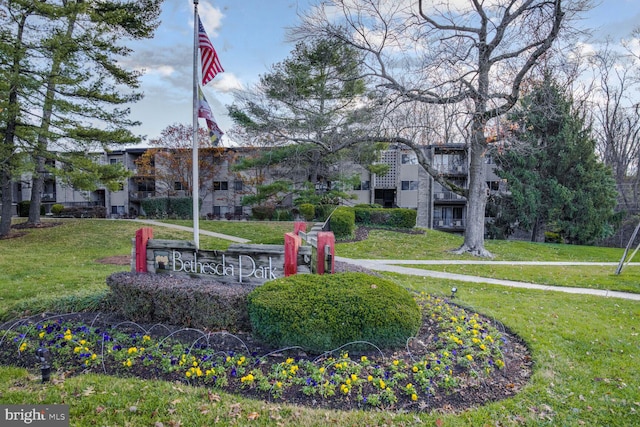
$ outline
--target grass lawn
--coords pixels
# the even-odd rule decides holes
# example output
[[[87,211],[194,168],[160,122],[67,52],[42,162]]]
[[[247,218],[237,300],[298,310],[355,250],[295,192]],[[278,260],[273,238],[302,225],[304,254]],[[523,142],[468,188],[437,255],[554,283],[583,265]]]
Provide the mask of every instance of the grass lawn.
[[[298,426],[354,425],[523,426],[579,426],[640,425],[640,337],[640,303],[626,300],[508,288],[388,274],[389,278],[408,288],[446,296],[453,285],[458,288],[457,303],[499,320],[525,340],[532,352],[535,367],[532,380],[525,390],[512,398],[455,414],[366,411],[345,412],[304,408],[277,401],[258,401],[179,383],[91,375],[63,378],[57,373],[49,384],[40,384],[38,371],[0,366],[0,404],[69,403],[71,426],[110,425],[146,425],[183,426],[217,425]],[[23,237],[0,241],[0,310],[6,314],[13,304],[20,303],[39,309],[69,295],[92,295],[106,291],[105,276],[128,267],[97,264],[95,260],[103,257],[129,254],[134,231],[141,225],[124,221],[69,220],[59,227],[30,230]],[[338,255],[356,258],[421,259],[455,257],[442,251],[459,245],[459,238],[429,231],[424,236],[374,231],[368,241],[338,245]],[[501,260],[618,261],[622,250],[556,245],[537,245],[521,242],[488,242],[487,247]],[[258,240],[277,237],[277,229],[262,230],[267,224],[222,222],[227,229],[214,222],[203,221],[202,228],[252,239],[253,226]],[[189,235],[155,227],[155,237],[190,239]],[[533,281],[536,271],[522,271],[522,280]],[[205,241],[202,246],[215,247],[216,241]],[[581,279],[575,274],[577,287]],[[36,299],[46,301],[37,305]]]
[[[478,260],[471,255],[455,255],[448,252],[461,246],[463,237],[433,230],[425,230],[425,234],[409,235],[382,230],[372,230],[367,240],[349,243],[341,243],[337,245],[337,255],[350,258],[385,259],[421,259],[428,260],[447,259]],[[562,261],[585,262],[619,262],[624,249],[541,243],[534,243],[519,241],[509,241],[487,240],[485,247],[493,254],[496,261]]]
[[[404,267],[420,268],[430,270],[491,278],[526,282],[553,286],[576,287],[627,292],[640,293],[640,266],[636,265],[625,266],[620,275],[615,275],[616,266],[600,266],[596,265],[564,266],[500,265],[482,265],[464,264],[452,265],[448,264],[436,265],[417,265],[403,264]]]

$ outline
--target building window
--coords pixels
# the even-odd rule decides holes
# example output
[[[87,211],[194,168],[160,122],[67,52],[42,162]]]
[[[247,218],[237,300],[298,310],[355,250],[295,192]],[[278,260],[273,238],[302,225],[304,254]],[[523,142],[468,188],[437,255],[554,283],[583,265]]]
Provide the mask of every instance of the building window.
[[[401,155],[401,163],[404,164],[409,164],[413,165],[418,164],[417,157],[414,153],[406,153]]]
[[[353,191],[365,190],[370,190],[370,181],[362,181],[358,184],[354,185]]]
[[[417,190],[418,188],[418,181],[412,181],[414,180],[410,181],[401,181],[401,190]]]
[[[176,191],[180,191],[184,190],[183,183],[179,181],[175,181],[177,182],[174,182],[174,190]]]
[[[234,181],[234,190],[237,191],[243,191],[243,182],[239,180],[235,180],[237,181]]]
[[[499,191],[500,187],[500,181],[487,181],[487,185],[489,190],[494,191]]]
[[[234,214],[238,216],[244,215],[243,214],[243,206],[235,206],[234,209]]]
[[[221,212],[221,207],[219,206],[213,206],[213,215],[216,216],[220,216]]]
[[[213,190],[216,191],[224,190],[228,190],[228,182],[226,181],[213,181]]]
[[[122,164],[123,162],[121,158],[113,158],[109,159],[110,164],[113,165],[118,164]]]
[[[115,215],[124,215],[125,211],[125,207],[123,206],[111,206],[111,213]]]

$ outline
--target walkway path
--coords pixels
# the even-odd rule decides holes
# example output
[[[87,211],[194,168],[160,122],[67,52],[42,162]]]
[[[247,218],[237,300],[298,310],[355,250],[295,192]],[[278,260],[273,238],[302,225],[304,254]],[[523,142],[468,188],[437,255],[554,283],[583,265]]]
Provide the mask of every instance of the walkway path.
[[[401,274],[478,283],[484,283],[511,287],[580,294],[619,298],[640,301],[640,294],[615,291],[584,288],[553,286],[506,280],[427,270],[418,268],[404,267],[398,264],[428,265],[445,264],[487,264],[520,265],[606,265],[617,266],[617,263],[555,262],[482,261],[420,260],[373,260],[336,257],[336,260],[361,266],[370,270],[392,272]]]
[[[462,264],[488,264],[511,265],[604,265],[617,266],[617,263],[593,262],[545,262],[523,261],[437,260],[385,260],[353,259],[341,257],[336,257],[337,261],[357,265],[375,271],[395,272],[401,274],[478,283],[482,283],[521,288],[541,290],[619,298],[640,301],[640,294],[624,292],[583,288],[553,286],[489,278],[406,267],[398,264],[423,265]],[[193,228],[179,225],[150,220],[134,219],[133,221],[161,227],[166,227],[189,232],[193,232]],[[200,234],[228,240],[239,243],[246,243],[250,240],[200,229]],[[635,266],[640,263],[630,263]]]
[[[141,219],[131,219],[126,221],[131,221],[138,222],[154,226],[165,227],[188,232],[193,233],[193,228],[191,227],[151,220]],[[209,231],[200,229],[200,234],[203,235],[214,237],[239,243],[247,243],[250,241],[247,239]]]

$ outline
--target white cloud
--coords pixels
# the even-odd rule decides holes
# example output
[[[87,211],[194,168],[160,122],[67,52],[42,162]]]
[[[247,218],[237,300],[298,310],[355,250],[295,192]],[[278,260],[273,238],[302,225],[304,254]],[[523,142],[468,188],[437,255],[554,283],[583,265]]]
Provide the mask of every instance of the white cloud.
[[[209,37],[212,38],[218,36],[218,31],[222,25],[222,20],[224,15],[220,9],[214,7],[208,3],[204,2],[200,2],[198,11],[200,18]],[[189,0],[189,4],[193,2]]]
[[[236,90],[241,90],[244,86],[240,80],[236,76],[236,75],[230,72],[224,72],[216,75],[216,76],[210,85],[214,89],[222,93],[230,93]]]

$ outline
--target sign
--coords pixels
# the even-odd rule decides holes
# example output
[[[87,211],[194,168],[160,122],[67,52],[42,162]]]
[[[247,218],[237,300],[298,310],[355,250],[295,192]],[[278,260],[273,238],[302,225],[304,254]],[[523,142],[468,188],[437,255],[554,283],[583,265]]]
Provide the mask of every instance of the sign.
[[[284,245],[232,245],[225,251],[218,251],[196,250],[189,242],[158,240],[150,239],[147,244],[147,269],[149,273],[164,274],[177,274],[210,279],[225,283],[256,284],[261,284],[284,276]]]

